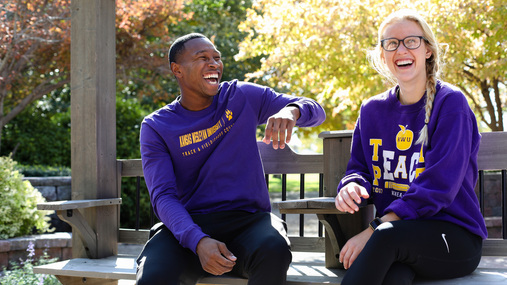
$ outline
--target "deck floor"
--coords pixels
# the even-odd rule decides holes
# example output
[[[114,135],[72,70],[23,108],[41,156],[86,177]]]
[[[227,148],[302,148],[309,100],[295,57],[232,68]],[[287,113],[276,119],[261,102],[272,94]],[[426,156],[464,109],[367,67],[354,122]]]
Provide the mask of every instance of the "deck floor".
[[[288,272],[289,280],[305,281],[305,284],[339,284],[345,272],[344,270],[332,270],[325,268],[324,263],[325,258],[323,253],[293,252],[293,261]],[[422,285],[484,285],[507,284],[507,257],[491,256],[484,256],[481,261],[477,270],[471,275],[460,278],[448,280],[434,281],[416,280],[413,284]],[[119,249],[121,253],[136,255],[142,247],[138,245],[122,245]],[[132,280],[120,280],[119,285],[133,285],[136,283]],[[246,284],[246,282],[236,282],[235,284]]]

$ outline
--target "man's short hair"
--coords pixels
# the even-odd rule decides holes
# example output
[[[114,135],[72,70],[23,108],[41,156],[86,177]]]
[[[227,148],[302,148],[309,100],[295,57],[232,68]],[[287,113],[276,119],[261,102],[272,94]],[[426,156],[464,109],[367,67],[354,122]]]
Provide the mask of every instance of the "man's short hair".
[[[174,41],[169,50],[169,63],[176,62],[181,53],[184,51],[184,45],[187,41],[198,38],[203,38],[207,39],[207,37],[202,34],[198,33],[192,33],[185,35],[178,38]]]

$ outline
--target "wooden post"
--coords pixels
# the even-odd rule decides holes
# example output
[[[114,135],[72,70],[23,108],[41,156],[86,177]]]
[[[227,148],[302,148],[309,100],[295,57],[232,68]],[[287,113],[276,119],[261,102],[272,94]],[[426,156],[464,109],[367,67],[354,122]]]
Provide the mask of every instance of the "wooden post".
[[[71,138],[72,199],[87,199],[110,198],[118,197],[118,192],[116,186],[116,142],[115,85],[116,81],[115,52],[115,0],[71,0]],[[91,208],[83,211],[83,215],[97,235],[96,253],[85,249],[79,236],[74,230],[73,239],[73,257],[86,257],[99,258],[117,254],[117,240],[119,219],[117,206]]]
[[[337,193],[337,186],[344,175],[346,171],[348,162],[350,158],[350,154],[353,132],[349,130],[343,131],[328,131],[320,133],[319,137],[323,139],[324,173],[324,196],[329,197],[336,197]],[[340,215],[336,215],[337,220],[341,227],[349,230],[344,234],[349,238],[365,229],[369,222],[373,217],[373,207],[370,205],[363,208],[357,213],[353,215],[344,214]],[[326,238],[325,266],[328,268],[343,268],[335,255],[327,233]]]
[[[324,172],[324,196],[328,197],[332,197],[336,196],[336,192],[339,182],[346,172],[347,165],[350,158],[350,150],[352,138],[352,131],[347,130],[343,131],[327,131],[319,134],[319,138],[323,139]]]

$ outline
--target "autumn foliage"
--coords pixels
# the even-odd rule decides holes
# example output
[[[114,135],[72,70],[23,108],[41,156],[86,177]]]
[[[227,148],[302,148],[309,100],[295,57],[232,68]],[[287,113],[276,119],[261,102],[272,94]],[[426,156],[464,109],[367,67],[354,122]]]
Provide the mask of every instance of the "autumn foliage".
[[[262,57],[262,68],[246,76],[253,80],[259,79],[267,80],[275,87],[315,98],[324,105],[329,115],[323,128],[332,129],[352,128],[358,113],[358,108],[363,100],[389,88],[367,62],[366,51],[376,44],[378,27],[385,17],[397,9],[408,8],[418,10],[426,19],[447,52],[444,57],[446,63],[443,79],[461,88],[467,96],[484,128],[496,131],[505,129],[502,115],[507,109],[507,52],[507,7],[503,0],[471,0],[467,1],[437,0],[421,0],[413,1],[395,0],[385,1],[363,0],[316,0],[294,1],[260,0],[249,11],[248,18],[239,28],[250,36],[241,44],[239,58]]]
[[[2,128],[29,104],[58,89],[70,82],[70,17],[71,11],[70,0],[4,0],[0,5],[0,127]],[[117,0],[116,26],[117,34],[116,42],[117,54],[117,76],[124,81],[139,80],[150,82],[156,89],[159,76],[169,74],[166,55],[170,34],[168,28],[170,24],[187,17],[182,11],[184,0],[157,0],[151,1]]]

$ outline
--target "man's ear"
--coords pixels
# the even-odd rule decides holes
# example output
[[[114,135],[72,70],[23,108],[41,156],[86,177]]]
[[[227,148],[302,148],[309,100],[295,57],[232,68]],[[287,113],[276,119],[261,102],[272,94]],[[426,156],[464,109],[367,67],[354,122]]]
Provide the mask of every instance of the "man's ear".
[[[171,70],[174,75],[176,78],[180,78],[182,75],[181,66],[175,62],[172,62],[170,65]]]

